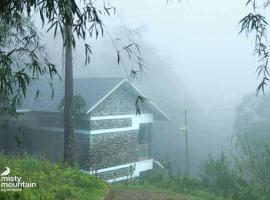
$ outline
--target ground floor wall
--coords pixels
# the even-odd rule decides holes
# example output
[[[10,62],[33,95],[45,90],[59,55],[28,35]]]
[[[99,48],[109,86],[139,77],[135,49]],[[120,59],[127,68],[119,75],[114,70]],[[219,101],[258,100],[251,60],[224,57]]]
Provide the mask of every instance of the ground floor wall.
[[[81,169],[88,172],[92,171],[105,170],[99,175],[107,179],[116,179],[124,176],[127,177],[132,171],[132,165],[142,161],[140,156],[139,156],[142,150],[139,144],[139,134],[141,134],[141,124],[151,124],[154,116],[143,114],[139,116],[133,115],[93,117],[90,121],[90,129],[75,129],[74,148],[74,160],[76,165]],[[11,123],[5,127],[0,127],[0,151],[2,150],[8,153],[21,153],[25,152],[29,154],[48,159],[54,162],[57,162],[63,160],[64,150],[64,132],[60,125],[51,127],[47,126],[39,126],[45,124],[40,122],[43,120],[44,116],[39,113],[38,117],[34,117],[30,112],[20,121],[13,121],[17,123]],[[145,160],[149,159],[148,155],[142,159]],[[87,126],[80,126],[83,128]]]
[[[124,164],[131,163],[138,160],[138,130],[129,130],[131,131],[126,131],[107,133],[101,134],[91,135],[90,140],[90,147],[91,169],[101,169]]]
[[[39,129],[35,129],[26,127],[16,126],[13,125],[0,128],[0,151],[9,154],[18,154],[27,153],[32,155],[50,160],[53,162],[58,162],[63,160],[64,150],[64,135],[63,131],[51,130]],[[89,170],[90,166],[90,152],[89,142],[90,140],[89,135],[85,134],[78,133],[77,134],[75,130],[74,146],[73,153],[74,157],[75,165],[85,170]]]

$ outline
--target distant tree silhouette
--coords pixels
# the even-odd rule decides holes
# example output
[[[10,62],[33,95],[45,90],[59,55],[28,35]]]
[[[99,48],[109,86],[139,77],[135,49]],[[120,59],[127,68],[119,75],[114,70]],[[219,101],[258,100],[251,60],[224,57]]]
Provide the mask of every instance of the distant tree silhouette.
[[[78,114],[85,113],[86,113],[86,103],[83,97],[79,94],[78,95],[74,95],[73,101],[74,103],[73,107],[74,113]],[[63,98],[58,107],[58,110],[62,112],[64,112],[65,102],[64,98]]]

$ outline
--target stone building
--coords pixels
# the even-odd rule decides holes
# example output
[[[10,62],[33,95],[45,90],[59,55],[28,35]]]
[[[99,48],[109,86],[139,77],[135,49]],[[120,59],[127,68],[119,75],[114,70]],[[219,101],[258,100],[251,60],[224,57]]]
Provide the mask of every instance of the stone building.
[[[76,114],[75,119],[75,139],[74,156],[76,165],[87,173],[91,174],[96,173],[105,179],[110,182],[122,180],[132,177],[138,177],[141,172],[152,169],[154,160],[151,154],[151,139],[153,135],[152,126],[156,120],[169,120],[169,117],[164,113],[153,103],[149,99],[143,102],[138,100],[138,96],[145,97],[133,84],[126,79],[110,78],[83,78],[74,80],[74,94],[80,95],[84,99],[86,108],[85,113]],[[59,106],[64,96],[64,83],[56,81],[53,86],[53,91],[47,82],[40,82],[29,89],[28,95],[22,107],[18,112],[23,113],[16,121],[15,125],[10,126],[7,134],[1,131],[3,140],[0,143],[1,149],[8,151],[12,151],[17,148],[22,149],[28,153],[32,154],[41,155],[53,161],[60,161],[63,157],[64,136],[63,131],[63,113],[59,111]],[[39,97],[35,99],[36,90],[40,90]],[[139,107],[140,114],[138,114],[138,108]],[[135,106],[137,100],[138,106]]]

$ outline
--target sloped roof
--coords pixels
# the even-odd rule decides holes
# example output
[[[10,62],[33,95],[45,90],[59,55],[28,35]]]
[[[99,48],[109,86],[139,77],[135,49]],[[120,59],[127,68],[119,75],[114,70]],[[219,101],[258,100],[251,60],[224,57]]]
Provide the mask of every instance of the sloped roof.
[[[121,78],[75,78],[74,81],[74,95],[80,94],[84,98],[86,105],[87,113],[89,113],[100,103],[105,99],[121,85],[125,82],[126,87],[132,88],[137,95],[140,95],[145,97],[144,94],[131,83],[127,79]],[[64,81],[57,80],[53,82],[53,91],[50,85],[47,81],[40,81],[36,82],[33,86],[29,87],[27,91],[26,97],[21,108],[24,110],[54,112],[58,112],[58,107],[64,96]],[[167,115],[163,112],[153,103],[148,99],[142,107],[148,107],[153,113],[161,118],[170,119]],[[37,90],[41,91],[40,92],[39,96],[36,100],[35,98]]]
[[[49,111],[53,112],[58,111],[58,106],[62,100],[64,96],[64,81],[56,80],[53,83],[53,91],[50,85],[47,81],[40,81],[36,82],[33,86],[29,87],[26,94],[26,98],[23,103],[22,109],[27,109],[35,111]],[[77,79],[74,79],[74,96],[79,94],[85,99],[86,105],[87,110],[92,107],[118,84],[124,79],[122,78],[81,78]],[[35,100],[37,90],[41,91],[40,92],[39,97]],[[51,97],[53,92],[53,98]]]

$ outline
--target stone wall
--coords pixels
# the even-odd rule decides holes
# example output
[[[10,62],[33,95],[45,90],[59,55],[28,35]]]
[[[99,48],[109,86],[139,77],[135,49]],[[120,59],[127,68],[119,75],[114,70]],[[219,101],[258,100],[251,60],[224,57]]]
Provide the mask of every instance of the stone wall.
[[[114,179],[120,177],[125,177],[125,176],[127,177],[131,175],[130,168],[131,167],[124,167],[122,168],[110,171],[99,173],[98,172],[98,176],[106,180]]]
[[[99,169],[111,167],[130,163],[138,161],[138,133],[137,129],[132,131],[128,131],[109,133],[99,134],[95,135],[91,135],[90,140],[91,145],[90,146],[90,157],[91,165],[92,169]]]
[[[99,169],[112,167],[130,163],[137,162],[139,158],[138,157],[138,130],[131,130],[129,131],[117,132],[117,131],[110,133],[103,133],[91,135],[90,140],[90,147],[91,169]],[[91,117],[99,116],[127,115],[136,114],[136,110],[135,103],[138,95],[134,93],[134,91],[129,84],[125,82],[116,90],[111,94],[103,101],[90,113]],[[125,118],[123,119],[113,119],[95,120],[91,120],[91,130],[100,130],[117,128],[132,127],[132,118]],[[112,176],[113,171],[109,174]],[[118,175],[119,176],[118,172],[114,172]]]
[[[91,112],[91,116],[102,116],[115,115],[119,115],[136,114],[136,108],[135,104],[138,96],[131,87],[128,82],[124,82],[120,87],[111,94],[103,101]],[[147,112],[149,111],[144,104],[140,104],[140,109],[142,113]]]
[[[132,119],[130,118],[123,118],[121,119],[113,119],[95,120],[91,120],[91,124],[90,126],[91,130],[108,129],[118,128],[131,127],[132,125]]]

